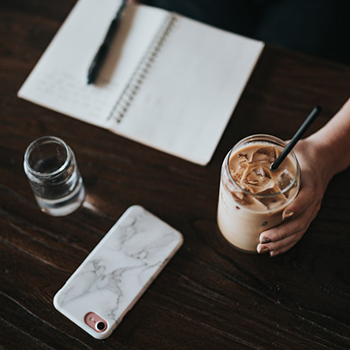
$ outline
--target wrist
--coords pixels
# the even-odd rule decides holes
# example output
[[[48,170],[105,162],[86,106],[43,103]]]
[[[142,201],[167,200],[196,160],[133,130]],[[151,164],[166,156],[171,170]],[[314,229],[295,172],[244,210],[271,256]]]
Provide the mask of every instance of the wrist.
[[[310,136],[305,140],[307,149],[311,156],[314,164],[319,170],[324,178],[324,182],[328,184],[328,183],[332,178],[334,176],[342,170],[339,164],[339,158],[340,154],[337,152],[337,148],[326,138],[316,133]]]
[[[331,177],[350,166],[350,151],[349,153],[350,145],[350,98],[339,111],[328,122],[328,123],[315,133],[306,139],[314,145],[325,167],[325,171],[329,173]]]

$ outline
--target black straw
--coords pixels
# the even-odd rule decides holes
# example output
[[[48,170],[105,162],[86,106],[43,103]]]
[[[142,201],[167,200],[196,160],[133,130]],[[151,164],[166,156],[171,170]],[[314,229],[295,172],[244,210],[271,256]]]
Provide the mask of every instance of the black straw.
[[[323,109],[319,106],[315,106],[311,113],[310,114],[295,134],[284,150],[282,152],[278,158],[271,164],[270,169],[272,170],[276,170],[290,152],[295,145],[301,138],[302,136],[315,119],[321,111]]]

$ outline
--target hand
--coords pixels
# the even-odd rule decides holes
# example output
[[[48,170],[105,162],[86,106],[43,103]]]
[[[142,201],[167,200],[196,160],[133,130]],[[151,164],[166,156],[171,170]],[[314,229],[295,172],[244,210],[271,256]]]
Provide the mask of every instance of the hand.
[[[311,138],[299,141],[293,149],[299,161],[301,172],[301,187],[298,195],[292,203],[286,207],[282,214],[283,222],[278,226],[261,233],[260,238],[260,242],[256,248],[259,253],[269,252],[271,257],[285,252],[294,246],[303,236],[307,230],[310,224],[315,218],[321,206],[322,200],[328,184],[333,174],[327,165],[331,164],[332,155],[327,153],[327,147],[321,147],[324,146],[312,137]]]

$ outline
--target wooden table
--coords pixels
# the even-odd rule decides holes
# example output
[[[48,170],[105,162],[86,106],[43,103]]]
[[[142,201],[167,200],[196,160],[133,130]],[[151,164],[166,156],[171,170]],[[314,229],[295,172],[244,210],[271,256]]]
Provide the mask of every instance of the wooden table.
[[[309,132],[313,132],[326,123],[350,95],[350,67],[267,46],[209,165],[201,167],[130,141],[104,130],[61,115],[17,98],[17,92],[74,4],[74,0],[49,1],[41,0],[2,0],[1,5],[1,49],[0,188],[0,255],[1,263],[0,300],[0,349],[350,349],[350,192],[349,187],[350,169],[336,176],[330,184],[318,216],[304,237],[292,250],[278,257],[244,254],[232,248],[220,235],[216,221],[219,176],[221,163],[227,151],[242,137],[256,133],[270,133],[285,139],[289,139],[315,104],[322,104],[323,112]],[[104,341],[95,340],[55,310],[51,301],[55,293],[126,209],[133,204],[140,204],[183,233],[185,241],[180,250],[112,335]],[[49,217],[39,211],[23,170],[23,155],[28,143],[42,135],[55,135],[65,140],[74,150],[87,191],[87,198],[84,206],[72,215],[62,218]]]

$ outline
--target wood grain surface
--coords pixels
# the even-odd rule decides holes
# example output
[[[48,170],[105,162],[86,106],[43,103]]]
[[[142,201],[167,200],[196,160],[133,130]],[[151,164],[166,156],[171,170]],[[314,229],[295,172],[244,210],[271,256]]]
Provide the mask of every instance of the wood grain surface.
[[[229,149],[241,138],[256,133],[267,133],[289,140],[316,103],[323,107],[323,112],[307,133],[317,130],[329,120],[350,95],[350,67],[291,52],[267,45],[209,166],[202,167],[143,146],[99,128],[78,121],[17,98],[17,92],[73,6],[74,0],[49,1],[43,0],[1,0],[0,17],[1,44],[0,49],[0,269],[0,349],[289,349],[350,349],[350,343],[350,169],[336,176],[328,188],[319,214],[302,240],[290,251],[275,258],[264,255],[242,253],[231,247],[219,233],[216,220],[216,212],[221,162]],[[184,245],[111,336],[103,341],[95,340],[55,310],[52,303],[53,296],[125,210],[133,204],[140,204],[184,234]],[[23,170],[23,157],[25,149],[32,140],[43,135],[55,135],[65,140],[75,153],[87,192],[87,198],[82,208],[63,219],[51,217],[39,211]]]

